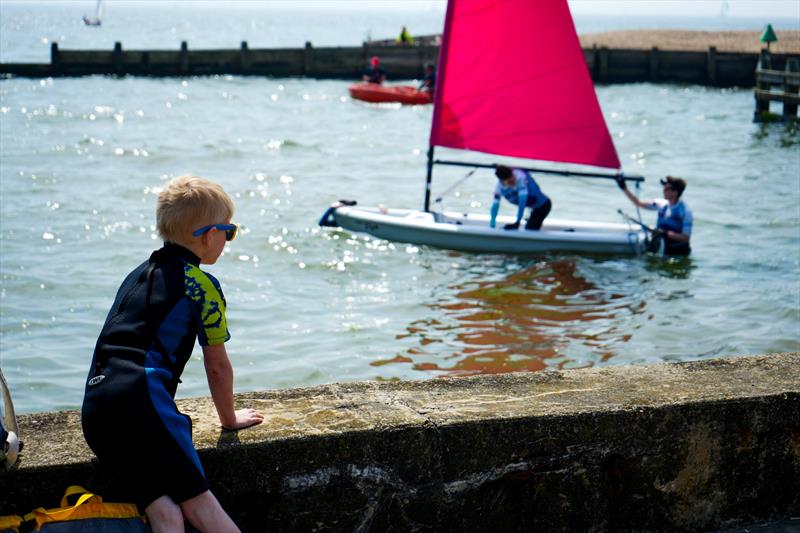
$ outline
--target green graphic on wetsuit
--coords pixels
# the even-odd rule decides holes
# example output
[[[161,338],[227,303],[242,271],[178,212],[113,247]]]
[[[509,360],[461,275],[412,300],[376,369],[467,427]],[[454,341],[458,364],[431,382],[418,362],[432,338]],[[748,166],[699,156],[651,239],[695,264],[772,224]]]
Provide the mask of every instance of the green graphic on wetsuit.
[[[202,326],[198,339],[201,345],[218,345],[224,343],[231,338],[227,328],[227,323],[225,315],[226,303],[219,284],[216,279],[204,272],[195,265],[186,262],[184,266],[186,294],[199,310]]]

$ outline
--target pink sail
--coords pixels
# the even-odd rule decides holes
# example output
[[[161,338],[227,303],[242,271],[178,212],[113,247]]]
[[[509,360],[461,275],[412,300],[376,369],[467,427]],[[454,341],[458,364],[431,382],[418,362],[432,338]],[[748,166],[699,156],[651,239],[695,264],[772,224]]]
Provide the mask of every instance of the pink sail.
[[[449,0],[439,60],[430,145],[547,161],[573,163],[619,169],[620,163],[599,106],[566,0]]]

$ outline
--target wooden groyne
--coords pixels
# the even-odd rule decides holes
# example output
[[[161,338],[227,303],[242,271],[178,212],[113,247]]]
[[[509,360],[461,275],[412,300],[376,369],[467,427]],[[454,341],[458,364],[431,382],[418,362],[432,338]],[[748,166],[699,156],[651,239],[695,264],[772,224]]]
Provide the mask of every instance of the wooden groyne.
[[[755,96],[756,106],[754,117],[754,121],[759,122],[772,120],[774,116],[770,111],[770,102],[782,102],[782,120],[787,122],[798,119],[798,104],[800,104],[800,59],[792,57],[785,61],[782,69],[774,62],[771,54],[765,51],[761,54],[755,74],[756,78]]]
[[[221,431],[211,398],[179,399],[179,408],[193,419],[193,438],[213,491],[244,531],[382,532],[387,531],[469,532],[474,531],[712,531],[765,521],[792,521],[800,514],[800,353],[729,358],[685,363],[494,375],[421,381],[340,383],[309,388],[237,394],[237,407],[256,407],[266,416],[263,424],[237,432]],[[78,410],[20,416],[24,450],[15,469],[0,473],[0,514],[22,514],[40,506],[55,507],[68,485],[79,484],[111,501],[122,501],[112,491],[108,474],[98,466],[83,440]],[[156,453],[142,436],[142,455]]]
[[[185,40],[179,50],[126,50],[118,41],[112,50],[61,50],[56,42],[51,44],[50,64],[0,63],[0,75],[37,78],[52,77],[101,75],[170,77],[191,76],[231,75],[285,77],[300,76],[319,78],[336,78],[359,79],[371,56],[379,54],[384,65],[395,78],[411,78],[421,75],[426,63],[435,63],[438,55],[438,46],[416,47],[409,49],[390,46],[334,47],[316,48],[308,41],[303,48],[251,49],[246,42],[242,42],[239,49],[190,50]]]
[[[390,79],[421,78],[426,63],[436,63],[439,48],[435,41],[424,41],[419,45],[404,47],[386,43],[365,43],[359,47],[315,47],[308,41],[303,48],[253,49],[244,41],[238,49],[216,50],[191,50],[185,41],[177,50],[127,50],[118,41],[112,50],[61,50],[56,42],[51,45],[50,64],[0,63],[0,76],[37,78],[100,75],[133,76],[193,76],[226,75],[358,79],[371,56],[379,56]],[[657,82],[697,84],[724,87],[753,87],[759,54],[746,52],[722,52],[713,47],[700,51],[648,49],[620,49],[594,46],[582,50],[594,81],[603,83]],[[789,54],[772,54],[773,65],[785,65]]]

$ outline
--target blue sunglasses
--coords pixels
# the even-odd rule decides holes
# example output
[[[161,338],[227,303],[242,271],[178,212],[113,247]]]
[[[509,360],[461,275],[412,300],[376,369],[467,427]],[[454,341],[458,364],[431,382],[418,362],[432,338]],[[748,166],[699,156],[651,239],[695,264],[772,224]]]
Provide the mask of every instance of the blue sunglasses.
[[[214,224],[205,226],[194,231],[192,235],[196,237],[204,234],[212,229],[217,229],[225,232],[226,240],[231,242],[236,237],[238,229],[238,224]]]

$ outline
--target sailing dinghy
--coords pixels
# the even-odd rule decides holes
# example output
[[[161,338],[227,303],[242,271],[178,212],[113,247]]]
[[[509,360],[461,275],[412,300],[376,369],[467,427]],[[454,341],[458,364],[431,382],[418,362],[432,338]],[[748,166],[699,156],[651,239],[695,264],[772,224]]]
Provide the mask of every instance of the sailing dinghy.
[[[102,18],[104,10],[104,0],[97,0],[95,13],[94,17],[83,16],[83,21],[85,25],[90,26],[101,26],[102,22]]]
[[[555,170],[550,168],[526,168],[532,172],[613,180],[619,177],[639,184],[643,177],[622,175],[620,162],[599,106],[566,0],[531,1],[511,0],[449,0],[439,55],[438,73],[429,146],[426,185],[423,210],[360,207],[353,201],[339,201],[328,209],[319,222],[324,226],[335,226],[389,240],[471,252],[512,253],[575,252],[618,254],[640,254],[646,247],[647,235],[640,225],[629,223],[603,223],[547,218],[539,231],[490,229],[488,215],[431,211],[430,202],[433,165],[453,165],[491,168],[496,165],[434,159],[434,147],[440,147],[558,163],[582,165],[610,170],[602,171]],[[514,221],[511,217],[498,217],[497,229]]]

